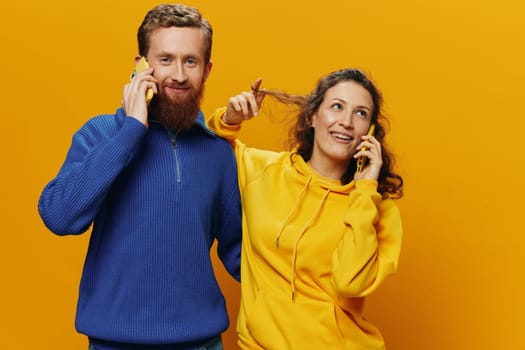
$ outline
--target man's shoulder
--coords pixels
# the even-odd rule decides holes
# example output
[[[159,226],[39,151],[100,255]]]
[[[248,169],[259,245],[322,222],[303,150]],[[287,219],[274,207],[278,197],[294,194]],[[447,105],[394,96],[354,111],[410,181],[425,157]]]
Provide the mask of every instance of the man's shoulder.
[[[118,111],[115,113],[100,114],[92,117],[85,122],[84,126],[93,127],[103,128],[107,127],[111,128],[112,127],[118,126],[124,123],[125,115]]]
[[[233,150],[231,145],[226,139],[219,136],[212,132],[207,134],[208,138],[213,142],[215,147],[216,147],[222,151],[225,151],[229,153],[233,153]]]
[[[202,134],[206,136],[206,138],[215,144],[214,146],[218,147],[224,150],[231,150],[231,146],[227,140],[219,136],[212,130],[207,126],[204,120],[202,112],[201,112],[196,120],[196,123],[194,127],[199,130]]]
[[[91,139],[107,138],[113,136],[121,128],[125,121],[125,115],[117,111],[117,113],[111,114],[102,114],[96,115],[87,120],[76,133],[79,136],[87,137]]]

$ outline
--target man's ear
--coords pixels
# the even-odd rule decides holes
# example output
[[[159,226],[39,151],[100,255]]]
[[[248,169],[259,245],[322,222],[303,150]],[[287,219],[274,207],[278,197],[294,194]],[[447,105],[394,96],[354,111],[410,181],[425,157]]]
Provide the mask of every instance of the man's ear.
[[[207,79],[211,71],[213,64],[210,60],[206,66],[204,72],[203,78],[203,82],[205,82]]]

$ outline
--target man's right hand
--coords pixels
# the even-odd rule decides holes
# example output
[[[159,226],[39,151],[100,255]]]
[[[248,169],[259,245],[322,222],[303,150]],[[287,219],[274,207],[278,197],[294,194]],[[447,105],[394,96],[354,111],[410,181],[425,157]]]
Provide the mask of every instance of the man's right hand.
[[[134,76],[129,83],[125,85],[122,100],[122,106],[127,116],[135,118],[148,127],[148,116],[146,96],[146,92],[148,89],[152,89],[154,93],[157,93],[156,79],[152,75],[154,68],[148,68]]]

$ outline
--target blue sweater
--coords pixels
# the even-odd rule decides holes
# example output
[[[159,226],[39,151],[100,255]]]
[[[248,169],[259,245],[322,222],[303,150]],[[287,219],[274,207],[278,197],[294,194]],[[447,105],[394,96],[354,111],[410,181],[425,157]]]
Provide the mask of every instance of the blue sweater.
[[[203,341],[223,332],[229,325],[224,298],[215,279],[210,254],[211,245],[217,238],[219,258],[229,272],[239,281],[241,238],[241,211],[234,154],[229,144],[209,131],[204,124],[202,112],[193,128],[181,131],[173,142],[167,129],[152,120],[148,128],[119,109],[115,115],[101,115],[90,120],[75,134],[65,161],[57,176],[44,188],[39,201],[39,212],[46,226],[58,235],[83,233],[93,226],[80,285],[76,319],[76,329],[93,339],[132,344],[174,344]]]

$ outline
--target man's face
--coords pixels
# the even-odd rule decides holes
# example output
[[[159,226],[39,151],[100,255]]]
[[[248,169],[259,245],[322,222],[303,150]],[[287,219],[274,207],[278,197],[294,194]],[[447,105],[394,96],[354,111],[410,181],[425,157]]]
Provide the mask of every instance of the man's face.
[[[158,80],[158,94],[151,105],[154,118],[160,121],[169,128],[176,129],[190,127],[198,114],[202,94],[205,82],[211,69],[211,63],[205,64],[204,59],[205,45],[204,36],[199,28],[185,27],[172,27],[166,28],[162,27],[153,31],[150,36],[150,44],[147,57],[150,66],[154,68],[153,76]]]

